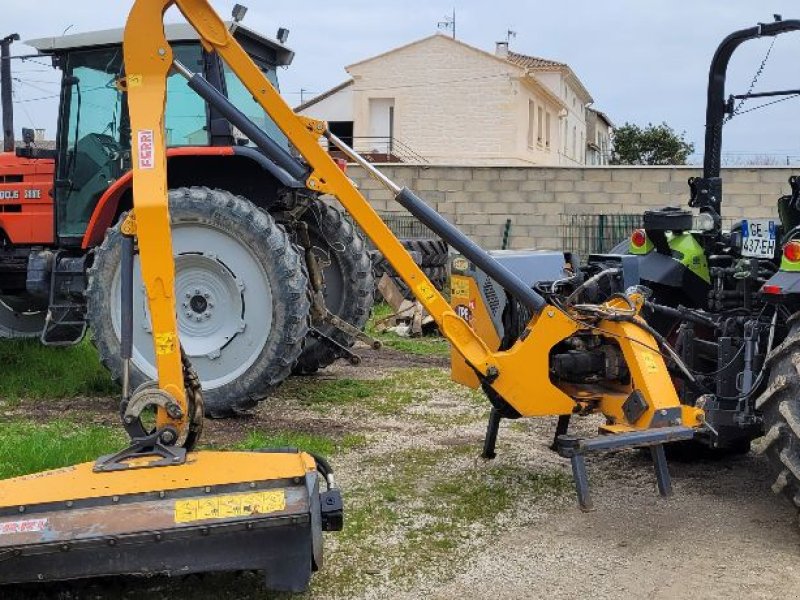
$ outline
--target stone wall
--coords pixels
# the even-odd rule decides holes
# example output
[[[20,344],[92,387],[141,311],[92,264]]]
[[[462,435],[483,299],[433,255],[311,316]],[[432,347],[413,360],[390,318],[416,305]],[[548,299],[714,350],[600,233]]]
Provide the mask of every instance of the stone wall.
[[[382,167],[382,171],[395,181],[412,189],[443,215],[485,248],[500,248],[505,221],[511,219],[510,248],[561,248],[565,215],[586,214],[639,214],[644,210],[668,205],[686,207],[689,192],[687,178],[700,175],[700,169],[685,167],[597,167],[575,168],[547,167],[457,167],[394,165]],[[779,196],[789,193],[788,177],[794,172],[791,168],[723,168],[724,193],[723,218],[730,219],[776,216],[775,204]],[[360,169],[351,167],[348,173],[379,212],[404,214],[404,210],[392,200],[391,195]]]

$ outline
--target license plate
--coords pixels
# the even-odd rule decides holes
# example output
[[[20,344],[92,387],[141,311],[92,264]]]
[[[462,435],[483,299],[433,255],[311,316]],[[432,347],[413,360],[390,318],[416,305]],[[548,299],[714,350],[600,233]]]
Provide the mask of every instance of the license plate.
[[[746,257],[766,258],[770,258],[774,257],[776,246],[776,236],[777,222],[772,220],[744,220],[742,223],[742,236],[743,238],[741,254]]]

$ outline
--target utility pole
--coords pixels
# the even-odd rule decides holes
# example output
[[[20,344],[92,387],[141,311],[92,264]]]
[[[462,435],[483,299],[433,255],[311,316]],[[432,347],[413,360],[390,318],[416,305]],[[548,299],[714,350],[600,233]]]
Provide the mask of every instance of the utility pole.
[[[456,39],[456,15],[455,8],[453,8],[452,15],[446,15],[442,21],[437,22],[437,28],[441,30],[450,30],[453,39]]]
[[[12,85],[10,51],[10,45],[21,38],[18,34],[12,34],[0,40],[0,104],[2,108],[3,146],[3,152],[13,152],[15,148],[13,115],[12,92]]]

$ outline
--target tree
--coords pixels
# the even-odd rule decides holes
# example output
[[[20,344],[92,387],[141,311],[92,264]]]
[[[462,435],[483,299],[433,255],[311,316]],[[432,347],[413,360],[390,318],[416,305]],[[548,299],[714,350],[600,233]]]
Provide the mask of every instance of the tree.
[[[665,123],[658,125],[649,124],[644,128],[627,122],[614,131],[613,142],[613,153],[611,163],[618,165],[685,165],[688,157],[694,150],[694,144],[685,141],[685,132],[678,134]]]

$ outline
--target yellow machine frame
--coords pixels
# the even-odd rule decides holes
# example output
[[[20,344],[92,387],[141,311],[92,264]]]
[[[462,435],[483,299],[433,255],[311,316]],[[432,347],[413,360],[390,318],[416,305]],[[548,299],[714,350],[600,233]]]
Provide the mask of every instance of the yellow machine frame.
[[[492,351],[481,337],[451,308],[382,220],[318,141],[328,130],[324,122],[296,115],[230,33],[227,26],[206,0],[136,0],[125,28],[124,46],[128,97],[133,140],[134,202],[143,279],[150,303],[160,388],[174,397],[186,409],[175,313],[174,278],[167,197],[166,158],[163,121],[167,78],[173,66],[173,53],[163,33],[163,13],[175,4],[198,33],[205,50],[218,52],[312,169],[306,183],[308,189],[335,196],[411,289],[459,354],[501,396],[523,416],[566,415],[583,410],[600,410],[618,430],[648,428],[655,411],[681,406],[664,362],[652,337],[633,323],[601,321],[593,330],[617,341],[632,373],[632,387],[640,391],[649,407],[637,422],[630,425],[622,417],[622,404],[627,394],[618,389],[589,394],[556,386],[548,375],[549,353],[555,345],[586,327],[578,318],[549,305],[530,324],[517,343],[505,351]],[[700,425],[701,411],[682,406],[681,424],[692,427]],[[161,411],[160,422],[181,426]]]

